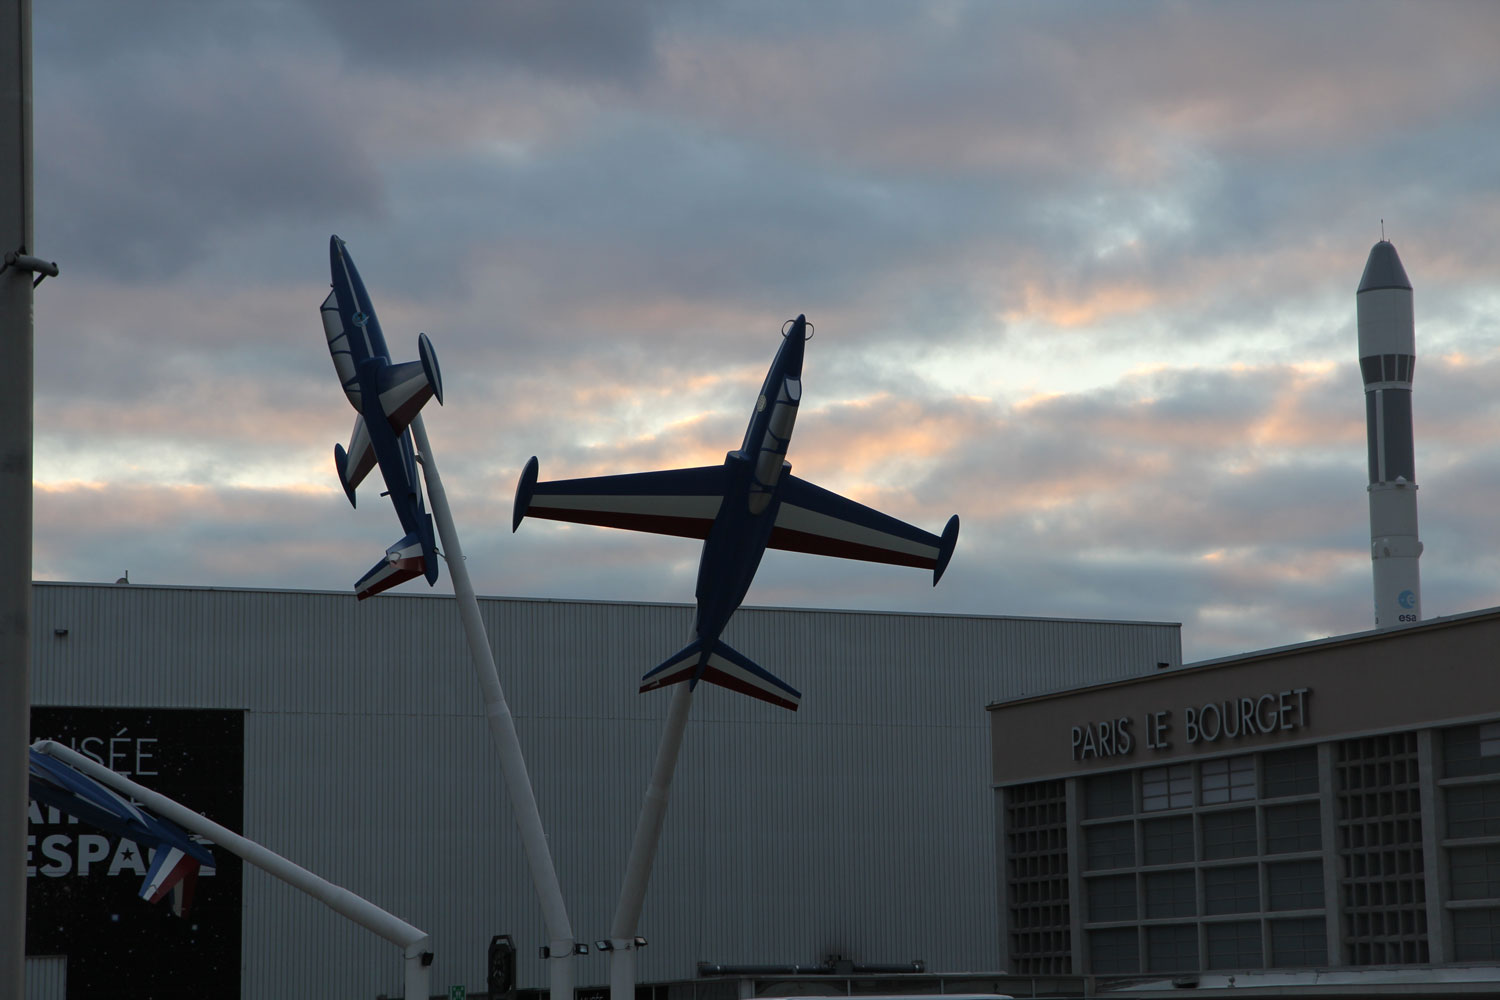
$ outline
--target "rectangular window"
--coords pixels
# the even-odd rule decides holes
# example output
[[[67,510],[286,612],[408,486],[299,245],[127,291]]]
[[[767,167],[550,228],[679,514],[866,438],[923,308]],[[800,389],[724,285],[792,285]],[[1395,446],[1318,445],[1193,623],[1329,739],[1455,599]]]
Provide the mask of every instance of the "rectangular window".
[[[1454,957],[1457,962],[1500,960],[1500,909],[1463,909],[1453,911],[1454,947]]]
[[[1264,790],[1263,797],[1270,798],[1315,793],[1319,787],[1317,750],[1314,746],[1265,753],[1262,762]]]
[[[1451,728],[1443,731],[1444,774],[1449,777],[1464,776],[1500,772],[1500,721],[1483,724]]]
[[[1257,921],[1224,923],[1211,923],[1206,926],[1207,950],[1207,968],[1213,970],[1240,969],[1259,969],[1263,966],[1260,923]]]
[[[1149,865],[1188,862],[1194,860],[1193,818],[1189,816],[1175,816],[1148,820],[1142,822],[1142,832],[1144,863]]]
[[[1088,777],[1084,782],[1084,817],[1090,819],[1102,818],[1131,814],[1134,810],[1132,773],[1127,771]]]
[[[1201,816],[1203,836],[1203,857],[1207,860],[1213,860],[1256,855],[1257,849],[1255,811],[1251,808],[1226,812],[1206,813]]]
[[[1267,866],[1269,897],[1269,910],[1320,909],[1324,907],[1323,867],[1321,859],[1274,863]]]
[[[1189,763],[1165,767],[1150,768],[1142,771],[1142,807],[1145,812],[1192,806],[1193,802],[1192,785],[1192,768]]]
[[[1128,867],[1135,865],[1135,852],[1133,822],[1128,821],[1085,827],[1084,831],[1086,863],[1089,870]]]
[[[1092,922],[1134,920],[1137,916],[1136,884],[1134,874],[1099,878],[1090,878],[1085,881],[1087,897],[1087,921]]]
[[[1255,799],[1254,757],[1247,756],[1204,762],[1201,769],[1202,802],[1206,804],[1216,804],[1234,801],[1246,801]]]
[[[1195,879],[1193,870],[1189,869],[1163,872],[1153,872],[1144,874],[1145,914],[1147,919],[1192,916],[1197,914]]]
[[[1255,865],[1203,868],[1205,912],[1209,915],[1256,912],[1260,910],[1258,873]]]
[[[1140,971],[1137,931],[1135,927],[1092,930],[1088,932],[1091,972],[1095,974],[1110,973],[1135,973]]]
[[[1448,836],[1454,838],[1500,836],[1500,782],[1477,785],[1451,787],[1446,789],[1448,813]]]
[[[1274,854],[1316,850],[1321,848],[1321,820],[1319,802],[1304,802],[1269,806],[1265,808],[1267,853]]]
[[[1454,848],[1449,851],[1452,899],[1459,900],[1500,898],[1500,844]]]
[[[1270,923],[1272,956],[1272,967],[1277,968],[1311,967],[1326,964],[1327,958],[1326,924],[1323,917],[1275,920]]]
[[[1197,944],[1197,927],[1192,924],[1150,926],[1146,928],[1147,950],[1147,972],[1166,972],[1195,971],[1199,968]]]

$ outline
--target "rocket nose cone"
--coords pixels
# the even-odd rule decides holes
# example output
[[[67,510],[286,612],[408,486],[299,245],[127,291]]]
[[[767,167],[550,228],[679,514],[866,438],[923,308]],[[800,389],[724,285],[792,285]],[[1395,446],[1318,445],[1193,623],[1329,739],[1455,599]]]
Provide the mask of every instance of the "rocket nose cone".
[[[1394,246],[1388,241],[1382,240],[1374,245],[1370,251],[1357,293],[1380,289],[1390,288],[1411,290],[1412,286]]]

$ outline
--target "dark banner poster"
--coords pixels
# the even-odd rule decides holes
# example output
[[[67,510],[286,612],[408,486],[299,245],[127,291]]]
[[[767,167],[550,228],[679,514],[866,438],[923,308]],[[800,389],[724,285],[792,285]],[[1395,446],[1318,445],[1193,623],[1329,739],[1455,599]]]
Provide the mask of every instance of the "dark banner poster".
[[[173,913],[169,898],[153,904],[139,897],[149,861],[135,844],[93,829],[34,801],[29,805],[26,950],[28,955],[66,955],[68,1000],[169,998],[240,997],[241,861],[221,848],[210,846],[217,867],[202,871],[189,909],[183,917]],[[32,707],[32,739],[53,739],[235,831],[243,830],[243,712],[218,710]]]

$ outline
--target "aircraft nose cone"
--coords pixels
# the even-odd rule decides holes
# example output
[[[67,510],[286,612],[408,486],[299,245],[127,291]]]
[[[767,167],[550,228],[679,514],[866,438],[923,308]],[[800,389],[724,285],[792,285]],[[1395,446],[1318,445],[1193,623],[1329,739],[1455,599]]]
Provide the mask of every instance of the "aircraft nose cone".
[[[800,375],[805,349],[805,342],[807,338],[807,326],[805,314],[799,314],[795,319],[787,322],[783,328],[784,341],[779,354],[784,362],[784,375],[795,377]]]

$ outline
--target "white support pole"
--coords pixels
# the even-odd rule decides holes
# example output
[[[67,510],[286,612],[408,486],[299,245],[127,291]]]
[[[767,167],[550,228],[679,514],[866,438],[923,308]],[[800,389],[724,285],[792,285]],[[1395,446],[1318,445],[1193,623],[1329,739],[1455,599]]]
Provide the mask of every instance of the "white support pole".
[[[617,908],[611,928],[610,975],[610,1000],[634,1000],[636,981],[635,939],[644,898],[660,837],[670,793],[670,788],[688,718],[693,693],[688,683],[680,683],[675,687],[629,857]]]
[[[548,936],[549,980],[552,1000],[574,1000],[573,955],[575,940],[510,709],[505,698],[440,475],[420,413],[410,424],[420,454],[428,495],[453,584],[460,615],[483,696],[491,735],[500,757],[502,771],[541,907]]]
[[[431,970],[422,955],[430,952],[431,936],[352,892],[330,882],[258,844],[163,795],[141,785],[52,740],[42,740],[32,745],[38,752],[48,754],[146,806],[149,810],[211,840],[214,844],[322,902],[336,912],[403,949],[405,964],[405,1000],[428,1000]]]

